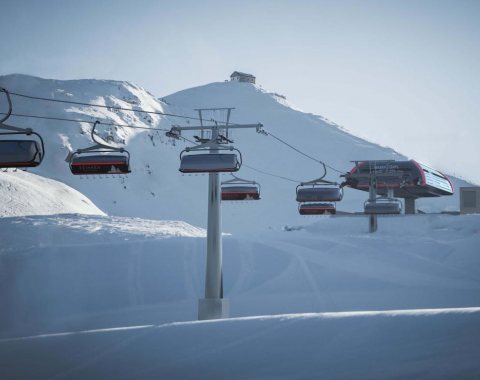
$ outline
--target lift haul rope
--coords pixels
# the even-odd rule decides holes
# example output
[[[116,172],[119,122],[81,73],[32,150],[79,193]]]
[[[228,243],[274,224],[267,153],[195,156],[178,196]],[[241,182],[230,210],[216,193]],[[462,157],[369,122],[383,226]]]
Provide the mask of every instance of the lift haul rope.
[[[152,130],[165,131],[169,131],[168,129],[160,128],[144,127],[132,125],[125,124],[111,123],[102,122],[97,120],[94,121],[90,120],[74,119],[55,117],[41,116],[35,115],[19,114],[11,113],[10,116],[30,118],[39,119],[73,122],[93,124],[96,122],[98,124],[110,126],[115,126],[136,129]],[[1,114],[6,114],[4,113],[0,113]]]
[[[90,103],[65,100],[55,99],[29,95],[13,92],[8,92],[11,95],[28,99],[59,103],[78,105],[101,108],[128,111],[165,116],[181,118],[189,120],[212,122],[223,124],[227,123],[219,121],[213,119],[209,120],[203,120],[197,117],[193,117],[157,111],[149,111],[141,109],[136,109],[114,106],[101,105]],[[265,134],[273,138],[296,152],[313,161],[323,165],[340,174],[345,174],[345,173],[319,160],[304,152],[277,136],[270,132],[265,131]],[[62,121],[85,123],[93,124],[98,120],[94,121],[42,116],[35,115],[17,114],[12,113],[11,116],[31,118]],[[162,128],[157,128],[143,127],[131,125],[114,123],[98,122],[97,124],[147,130],[170,131]],[[250,167],[252,169],[267,175],[279,178],[292,182],[302,182],[285,177],[266,172]],[[188,141],[188,140],[182,137],[183,140]]]
[[[83,102],[69,101],[67,100],[53,99],[41,97],[29,95],[21,94],[13,92],[8,92],[12,95],[29,99],[35,100],[39,100],[51,102],[79,105],[101,108],[121,110],[126,111],[130,111],[142,113],[160,115],[165,116],[169,116],[187,119],[200,121],[200,118],[174,114],[166,113],[158,111],[149,111],[141,109],[135,110],[136,109],[122,107],[114,106],[101,105]]]
[[[314,161],[323,165],[336,172],[341,174],[345,174],[346,173],[339,170],[338,170],[322,161],[315,158],[303,152],[297,148],[288,143],[282,139],[276,136],[270,132],[266,131],[267,134],[288,147],[292,149],[298,153]]]

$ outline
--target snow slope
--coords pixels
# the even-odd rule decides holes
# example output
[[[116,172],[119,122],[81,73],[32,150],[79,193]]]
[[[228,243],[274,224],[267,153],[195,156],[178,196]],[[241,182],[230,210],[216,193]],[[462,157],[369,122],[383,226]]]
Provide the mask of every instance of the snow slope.
[[[198,297],[202,297],[205,265],[205,231],[177,222],[148,221],[130,218],[97,216],[59,215],[1,218],[0,223],[3,238],[0,254],[0,378],[116,379],[157,378],[180,379],[312,379],[388,379],[409,378],[428,379],[479,378],[480,296],[480,216],[421,215],[379,218],[379,231],[374,235],[367,233],[367,218],[362,216],[325,217],[311,225],[283,230],[225,236],[224,255],[225,296],[230,300],[232,316],[241,318],[221,321],[195,322]]]
[[[74,189],[60,182],[22,171],[4,172],[0,173],[0,199],[2,200],[0,204],[0,217],[31,215],[72,214],[72,213],[98,215],[106,215],[98,208],[85,196]]]
[[[0,340],[0,358],[1,370],[6,378],[34,379],[38,378],[73,379],[209,379],[408,379],[478,379],[480,375],[479,351],[478,342],[480,338],[480,308],[455,309],[286,315],[271,317],[259,317],[203,322],[176,323],[157,326],[147,326],[42,336],[13,340]]]
[[[234,317],[275,314],[336,311],[468,307],[480,306],[480,256],[477,249],[480,244],[480,216],[419,215],[380,218],[378,234],[367,234],[367,217],[327,217],[312,225],[296,231],[275,231],[224,237],[224,288]],[[0,255],[0,337],[31,335],[55,332],[196,320],[197,300],[204,294],[205,246],[204,231],[176,222],[147,222],[129,218],[66,215],[62,216],[5,218],[0,219],[0,229],[4,237]]]
[[[342,171],[349,170],[352,165],[349,161],[356,159],[404,159],[401,155],[391,149],[379,146],[358,138],[319,116],[304,113],[289,106],[285,100],[256,86],[243,83],[214,83],[182,91],[159,100],[146,90],[127,82],[91,80],[59,81],[19,75],[0,76],[0,85],[17,92],[53,98],[110,105],[196,116],[192,108],[232,106],[236,108],[231,116],[234,122],[262,122],[266,129]],[[183,220],[194,225],[206,227],[207,176],[182,176],[178,171],[180,150],[186,146],[181,142],[174,143],[160,131],[149,131],[119,127],[108,129],[100,133],[118,143],[125,141],[132,156],[132,174],[125,178],[86,179],[72,176],[64,159],[68,150],[88,146],[90,125],[62,122],[16,118],[14,124],[33,127],[45,137],[47,148],[47,155],[43,164],[33,171],[47,177],[59,180],[79,190],[108,214],[156,219]],[[252,130],[233,133],[237,148],[242,149],[245,165],[238,174],[245,178],[258,180],[262,185],[262,201],[237,204],[224,204],[224,224],[226,232],[235,232],[269,228],[279,229],[286,224],[306,223],[298,214],[295,198],[295,183],[286,181],[257,172],[246,166],[292,178],[299,181],[313,179],[322,174],[319,165],[286,148],[270,137],[258,135]],[[14,97],[14,112],[21,113],[135,124],[144,127],[170,128],[172,124],[186,125],[186,119],[143,114],[133,111],[119,111],[36,101]],[[452,197],[418,201],[419,207],[425,211],[458,210],[458,193]],[[338,206],[339,210],[352,211],[361,210],[367,193],[347,190],[344,199]],[[327,178],[340,181],[337,172],[330,171]],[[219,114],[205,116],[221,119],[226,115]],[[456,187],[467,184],[455,179]],[[250,223],[253,217],[257,223]]]

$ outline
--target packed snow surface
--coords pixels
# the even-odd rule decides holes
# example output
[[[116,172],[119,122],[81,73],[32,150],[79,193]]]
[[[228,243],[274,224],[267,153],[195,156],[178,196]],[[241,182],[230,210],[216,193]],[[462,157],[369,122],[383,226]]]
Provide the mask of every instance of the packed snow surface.
[[[37,175],[21,171],[14,172],[4,172],[0,173],[0,217],[31,215],[72,214],[72,213],[98,215],[105,215],[100,209],[93,204],[91,200],[76,190],[60,182]]]
[[[109,378],[124,379],[294,379],[475,379],[480,377],[480,365],[478,361],[480,332],[480,308],[455,309],[303,314],[256,317],[204,322],[175,323],[156,326],[136,326],[129,328],[58,334],[0,341],[0,357],[7,365],[2,367],[7,378],[104,379]]]
[[[362,216],[323,217],[308,226],[290,226],[286,229],[224,236],[224,289],[231,306],[231,316],[240,319],[195,323],[198,298],[203,297],[206,243],[203,230],[173,222],[144,221],[132,218],[64,215],[2,218],[0,228],[6,237],[0,251],[0,367],[7,375],[14,374],[19,378],[192,378],[219,379],[316,378],[320,372],[328,378],[475,378],[479,376],[480,292],[480,216],[422,215],[379,218],[379,231],[374,234],[367,233],[367,218]]]
[[[214,83],[185,90],[165,97],[160,100],[146,90],[128,82],[97,80],[78,80],[68,81],[50,80],[21,75],[0,76],[0,85],[14,92],[56,99],[122,107],[133,111],[54,103],[12,96],[15,113],[135,125],[144,128],[158,128],[162,130],[151,130],[103,126],[98,129],[99,135],[115,146],[125,146],[130,151],[132,173],[126,177],[98,178],[73,176],[64,160],[69,150],[87,147],[92,144],[90,136],[91,124],[12,117],[8,122],[17,126],[32,127],[44,137],[47,152],[43,164],[31,171],[65,183],[89,197],[98,207],[110,215],[166,220],[183,220],[193,225],[206,227],[207,197],[207,175],[180,175],[179,170],[179,152],[192,143],[168,139],[164,133],[174,125],[199,125],[198,121],[174,117],[140,113],[139,109],[198,117],[193,108],[235,107],[231,117],[232,123],[262,123],[265,129],[312,156],[322,160],[342,173],[354,167],[350,160],[380,159],[405,160],[405,156],[389,148],[370,143],[350,134],[335,124],[319,116],[299,111],[273,93],[251,84],[230,82]],[[320,177],[324,173],[321,166],[281,144],[272,137],[261,135],[252,130],[229,131],[235,146],[242,151],[244,165],[237,175],[245,179],[258,181],[261,185],[261,202],[224,202],[224,231],[232,233],[282,227],[286,224],[300,224],[306,222],[298,213],[294,190],[298,182]],[[419,200],[418,207],[424,211],[458,210],[458,191],[454,196]],[[347,189],[343,200],[336,205],[340,211],[361,211],[368,194],[364,192]],[[220,112],[203,113],[206,119],[226,120],[226,113]],[[341,182],[338,172],[329,168],[326,179]],[[467,183],[454,178],[455,189]],[[195,133],[185,131],[184,136],[192,140]],[[5,101],[0,101],[0,110],[5,107]],[[230,175],[223,175],[221,179],[231,179]],[[289,178],[283,180],[270,174]]]

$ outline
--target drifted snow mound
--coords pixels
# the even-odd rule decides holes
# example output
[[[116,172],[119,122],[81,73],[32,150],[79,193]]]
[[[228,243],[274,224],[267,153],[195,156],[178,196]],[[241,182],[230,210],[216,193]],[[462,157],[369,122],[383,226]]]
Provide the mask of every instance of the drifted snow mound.
[[[351,160],[378,159],[393,159],[402,160],[407,158],[391,149],[374,144],[352,135],[333,123],[319,116],[302,112],[292,107],[283,99],[254,85],[243,83],[213,83],[189,89],[158,99],[146,90],[128,82],[96,80],[78,80],[68,81],[50,80],[21,75],[0,76],[0,85],[12,91],[55,99],[124,107],[134,111],[128,111],[36,101],[13,96],[14,112],[20,114],[30,114],[127,124],[148,128],[154,127],[170,129],[172,125],[198,125],[198,121],[135,112],[139,109],[192,116],[199,116],[192,109],[203,107],[235,107],[230,121],[242,123],[263,123],[265,128],[311,155],[323,160],[342,172],[352,169]],[[180,151],[187,145],[182,141],[173,141],[165,137],[164,131],[145,130],[120,127],[103,127],[99,129],[100,135],[119,146],[125,144],[131,155],[132,172],[128,177],[104,178],[94,180],[72,176],[64,160],[68,150],[85,147],[91,144],[90,133],[91,125],[49,120],[36,120],[12,117],[9,122],[19,126],[32,127],[45,138],[47,154],[42,165],[32,171],[47,177],[57,179],[79,190],[109,215],[130,216],[152,219],[182,220],[205,228],[207,220],[207,175],[182,175],[178,172]],[[223,219],[224,231],[234,233],[249,230],[279,229],[285,225],[307,223],[316,219],[299,216],[295,199],[295,184],[254,170],[265,171],[287,177],[296,181],[305,181],[319,177],[322,173],[320,165],[287,148],[271,137],[260,135],[253,130],[236,130],[230,135],[235,141],[235,146],[242,151],[245,166],[236,174],[242,178],[256,180],[261,183],[262,199],[257,202],[224,202],[223,207]],[[424,211],[458,210],[459,201],[457,193],[453,197],[419,200],[418,207]],[[336,205],[340,211],[361,211],[368,193],[347,189],[343,200]],[[326,179],[340,181],[339,173],[330,169]],[[205,114],[205,118],[225,119],[225,115],[220,112],[216,114]],[[455,187],[467,184],[454,178]],[[230,175],[223,175],[221,179],[230,179]],[[184,135],[192,139],[193,132]]]
[[[105,215],[91,200],[76,190],[60,182],[34,174],[21,171],[14,172],[4,172],[0,173],[0,217],[35,215],[66,214],[76,213],[80,214]]]

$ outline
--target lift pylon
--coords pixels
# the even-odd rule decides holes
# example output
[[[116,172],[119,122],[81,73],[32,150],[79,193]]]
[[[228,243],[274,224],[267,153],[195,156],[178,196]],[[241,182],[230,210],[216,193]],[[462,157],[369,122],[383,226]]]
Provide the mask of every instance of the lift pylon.
[[[174,126],[166,135],[179,138],[184,131],[200,131],[201,135],[195,137],[199,144],[185,149],[182,153],[180,171],[186,173],[192,172],[201,173],[208,173],[209,177],[208,184],[208,215],[207,238],[207,255],[205,285],[205,298],[199,299],[198,308],[198,320],[229,318],[229,301],[223,297],[223,266],[221,220],[221,193],[219,172],[233,172],[239,169],[242,161],[240,152],[232,146],[228,134],[228,129],[250,129],[254,128],[259,132],[263,131],[263,124],[229,124],[230,113],[233,108],[199,109],[200,126]],[[227,122],[219,126],[216,121],[211,125],[205,125],[203,117],[203,111],[226,110],[227,110]],[[237,161],[231,156],[234,151],[238,152]],[[210,136],[206,137],[204,131],[210,130]],[[218,153],[221,151],[228,151],[231,153]],[[225,130],[225,134],[220,133]],[[189,154],[183,156],[185,152]]]

